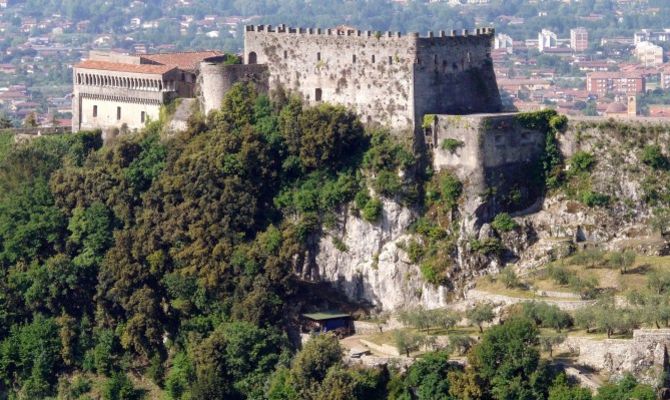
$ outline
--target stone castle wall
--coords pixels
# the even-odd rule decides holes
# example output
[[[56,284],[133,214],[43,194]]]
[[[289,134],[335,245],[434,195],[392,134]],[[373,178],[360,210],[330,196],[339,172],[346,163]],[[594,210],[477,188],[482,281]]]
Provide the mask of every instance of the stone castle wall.
[[[533,175],[537,169],[537,163],[543,152],[546,133],[521,127],[514,112],[500,114],[448,115],[433,115],[426,140],[433,148],[433,166],[435,171],[446,169],[453,171],[466,186],[465,203],[463,209],[467,215],[475,216],[469,221],[475,225],[488,221],[501,211],[511,211],[524,208],[535,201],[539,193],[531,184]],[[445,141],[455,141],[460,144],[452,150],[443,148]],[[511,200],[511,191],[519,202],[514,204]]]
[[[491,57],[492,30],[478,30],[474,34],[421,38],[417,39],[417,61],[414,65],[414,97],[416,121],[421,121],[425,114],[467,114],[500,112],[502,107]]]
[[[643,382],[654,385],[658,384],[664,370],[667,366],[667,349],[670,344],[670,329],[639,329],[634,331],[633,339],[612,339],[598,340],[585,337],[568,337],[565,342],[560,345],[558,350],[570,352],[578,355],[578,363],[607,373],[615,377],[620,377],[627,373],[631,373]]]
[[[385,124],[397,130],[412,130],[420,125],[421,118],[427,113],[449,113],[496,112],[500,110],[500,101],[490,55],[493,29],[477,30],[474,35],[441,32],[437,35],[430,34],[423,38],[417,34],[403,35],[399,33],[349,30],[345,31],[262,26],[247,26],[245,34],[245,64],[268,64],[270,88],[281,86],[301,94],[307,103],[313,104],[323,101],[343,105],[357,112],[364,122]]]

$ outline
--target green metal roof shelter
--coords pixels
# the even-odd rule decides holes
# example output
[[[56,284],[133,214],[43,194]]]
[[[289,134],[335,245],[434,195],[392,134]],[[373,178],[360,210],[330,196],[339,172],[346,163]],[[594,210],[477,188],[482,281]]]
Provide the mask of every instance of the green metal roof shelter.
[[[310,313],[306,313],[302,314],[303,317],[317,324],[320,328],[320,332],[326,332],[342,328],[349,330],[351,326],[351,317],[349,314],[336,311],[327,310],[329,311],[325,311]]]

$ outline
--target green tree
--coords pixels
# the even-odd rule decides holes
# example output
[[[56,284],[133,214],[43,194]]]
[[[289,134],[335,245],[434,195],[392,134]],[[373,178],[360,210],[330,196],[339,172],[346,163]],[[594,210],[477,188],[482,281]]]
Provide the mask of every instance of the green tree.
[[[518,317],[507,320],[503,324],[490,328],[484,335],[480,344],[474,347],[471,353],[470,360],[477,374],[489,386],[492,397],[498,399],[529,399],[544,398],[549,385],[548,373],[540,360],[538,347],[539,343],[539,333],[537,328],[531,320],[524,318]]]
[[[480,333],[483,333],[483,324],[491,322],[495,317],[494,307],[493,304],[486,302],[479,302],[474,305],[466,310],[466,317],[471,323],[476,325],[479,329]]]
[[[447,400],[454,399],[449,392],[450,383],[448,377],[448,372],[458,369],[448,362],[449,357],[447,353],[443,352],[433,352],[425,355],[410,367],[405,378],[405,384],[411,392],[416,394],[416,398],[420,400],[439,399],[443,399]]]
[[[102,396],[103,400],[134,400],[142,398],[140,392],[135,388],[130,380],[125,373],[118,372],[112,374],[105,383],[102,389]]]
[[[342,350],[336,337],[331,335],[319,335],[314,337],[304,345],[303,349],[295,355],[291,369],[291,381],[300,399],[316,399],[318,395],[320,386],[323,381],[326,377],[330,368],[339,364],[342,359]]]
[[[648,400],[653,400],[657,398],[655,391],[651,386],[638,383],[632,375],[628,374],[622,379],[616,383],[607,384],[598,389],[598,393],[594,398],[594,400],[614,400],[625,399]]]
[[[404,354],[408,357],[410,357],[410,353],[419,350],[421,346],[425,341],[425,336],[403,330],[397,330],[393,332],[393,338],[395,346],[401,354]]]
[[[608,262],[609,265],[613,268],[619,269],[620,273],[623,274],[627,273],[629,268],[630,268],[634,265],[636,257],[636,253],[632,250],[627,250],[623,252],[615,252],[610,255]]]
[[[539,337],[540,347],[544,351],[549,352],[549,358],[553,360],[553,352],[554,348],[564,342],[567,336],[563,334],[546,334],[548,335],[543,335]]]
[[[576,386],[570,385],[565,374],[561,373],[555,378],[549,390],[548,400],[592,400],[592,395],[589,389]]]

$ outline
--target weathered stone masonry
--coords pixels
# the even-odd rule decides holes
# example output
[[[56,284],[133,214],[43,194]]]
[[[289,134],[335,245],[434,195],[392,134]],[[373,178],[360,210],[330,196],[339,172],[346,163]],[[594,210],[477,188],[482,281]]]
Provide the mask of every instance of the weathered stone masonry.
[[[203,76],[204,109],[210,110],[218,107],[225,90],[218,90],[228,85],[210,85],[210,82],[232,82],[257,77],[262,71],[250,69],[255,65],[267,66],[268,88],[273,89],[279,87],[301,94],[305,101],[310,104],[325,102],[344,105],[359,113],[363,121],[389,126],[395,130],[419,131],[424,114],[468,114],[482,112],[498,112],[501,108],[500,98],[494,75],[490,52],[494,31],[488,28],[478,29],[472,35],[466,31],[434,34],[430,31],[425,38],[416,33],[405,35],[398,33],[351,30],[290,28],[283,25],[276,27],[260,25],[247,27],[245,33],[245,73],[233,72],[247,77],[232,79],[223,75],[231,73],[231,69],[221,68],[216,74],[210,65],[201,64],[211,72]]]

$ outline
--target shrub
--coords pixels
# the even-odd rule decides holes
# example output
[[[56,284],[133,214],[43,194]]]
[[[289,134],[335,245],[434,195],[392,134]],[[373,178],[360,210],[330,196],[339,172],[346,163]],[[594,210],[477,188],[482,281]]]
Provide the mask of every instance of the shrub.
[[[608,265],[612,268],[619,269],[622,274],[625,274],[629,268],[633,266],[636,258],[636,254],[633,250],[629,250],[622,252],[615,252],[611,254],[608,261]]]
[[[547,269],[548,276],[555,282],[560,285],[568,285],[570,281],[570,277],[572,276],[571,272],[566,269],[565,266],[559,265],[550,265]]]
[[[641,158],[643,163],[655,169],[667,169],[669,165],[668,159],[663,155],[662,151],[660,146],[656,145],[648,145],[644,147]]]
[[[105,400],[134,400],[140,398],[140,394],[134,387],[132,383],[125,373],[121,372],[113,373],[111,377],[105,382],[102,392],[102,398]]]
[[[610,201],[610,197],[607,195],[594,192],[590,190],[587,190],[580,193],[579,198],[582,203],[589,207],[603,206],[607,206]]]
[[[582,151],[577,151],[570,160],[570,174],[577,174],[590,171],[595,163],[595,157],[590,153]]]
[[[368,192],[367,188],[364,188],[355,195],[354,203],[356,208],[359,210],[362,210],[370,200],[371,198]]]
[[[464,146],[464,142],[457,139],[449,138],[447,138],[442,141],[441,146],[442,149],[452,154],[459,148]]]
[[[402,183],[396,172],[392,171],[381,171],[377,176],[374,182],[374,189],[379,193],[383,195],[388,197],[392,197],[400,193],[402,188]]]
[[[380,218],[382,211],[383,207],[383,203],[378,198],[374,198],[369,200],[361,211],[361,215],[366,221],[371,222],[376,222]]]
[[[567,128],[568,118],[564,115],[555,115],[549,118],[549,127],[555,131],[558,132],[562,132]]]
[[[572,262],[577,265],[585,266],[589,268],[594,268],[600,266],[604,263],[605,259],[605,254],[602,250],[596,249],[586,249],[574,255],[572,259]]]
[[[494,219],[491,225],[496,231],[501,232],[508,232],[514,230],[518,227],[518,223],[507,213],[499,213]]]
[[[415,240],[411,240],[407,246],[407,253],[409,258],[412,263],[418,263],[423,257],[425,252],[424,245]]]
[[[598,295],[598,291],[597,287],[599,283],[597,278],[594,275],[584,279],[581,279],[573,274],[569,280],[569,287],[575,292],[579,293],[582,299],[594,299]]]
[[[500,256],[504,250],[504,248],[500,240],[496,238],[487,238],[483,240],[472,240],[470,243],[472,251],[480,254],[489,256],[491,255]]]
[[[422,125],[423,128],[426,129],[430,128],[432,126],[436,119],[436,115],[432,114],[425,114],[423,118]]]
[[[508,266],[503,269],[500,274],[499,277],[500,282],[508,289],[521,287],[523,285],[521,281],[513,269],[513,268]]]
[[[447,207],[452,208],[457,205],[458,199],[462,193],[463,188],[463,184],[452,174],[448,173],[443,175],[440,179],[440,185],[441,197]]]
[[[420,269],[423,279],[428,282],[436,285],[441,283],[440,276],[436,270],[433,264],[427,262],[421,264]]]

